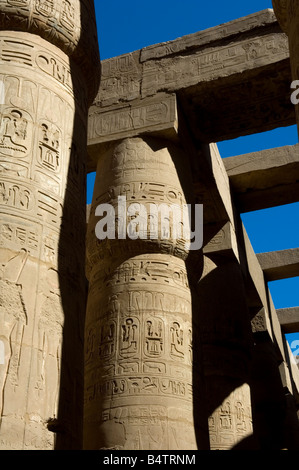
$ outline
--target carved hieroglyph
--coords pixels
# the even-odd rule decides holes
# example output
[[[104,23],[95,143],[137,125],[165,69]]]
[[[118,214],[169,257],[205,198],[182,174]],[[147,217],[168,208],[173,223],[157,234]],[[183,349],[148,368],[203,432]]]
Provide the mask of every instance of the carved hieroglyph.
[[[100,156],[87,237],[87,270],[89,281],[89,291],[86,323],[85,380],[85,409],[84,448],[89,449],[197,449],[197,432],[193,417],[193,395],[198,393],[196,374],[192,366],[192,351],[193,343],[191,297],[185,263],[187,252],[184,247],[184,240],[162,239],[160,228],[158,238],[154,240],[145,239],[97,240],[94,229],[99,218],[95,216],[95,209],[99,204],[108,203],[116,207],[118,195],[126,196],[127,204],[186,204],[186,195],[183,189],[184,169],[175,168],[179,161],[174,151],[158,140],[133,138],[117,142]]]
[[[298,52],[299,42],[298,26],[299,16],[299,6],[297,0],[273,0],[274,11],[281,27],[287,35],[289,44],[290,58],[292,77],[293,81],[299,81],[299,56]],[[296,112],[296,116],[298,131],[299,133],[299,106],[298,103],[295,107]],[[297,82],[295,87],[298,88]]]
[[[211,450],[229,450],[233,449],[234,445],[238,445],[243,440],[252,436],[252,412],[251,405],[250,388],[248,384],[246,384],[233,390],[213,412],[209,418],[209,425],[210,447]]]
[[[227,450],[237,448],[252,449],[252,409],[249,383],[250,379],[249,373],[251,336],[249,319],[240,267],[235,261],[219,257],[214,263],[208,256],[204,256],[204,267],[202,276],[197,286],[199,302],[198,313],[198,319],[201,342],[207,401],[210,445],[211,450]],[[215,284],[218,288],[218,294],[214,295]],[[238,286],[237,292],[234,286]]]
[[[56,431],[58,442],[63,434],[64,446],[79,448],[81,438],[82,390],[82,365],[77,352],[82,351],[85,298],[84,261],[85,187],[86,118],[91,96],[80,68],[76,65],[80,36],[84,37],[87,19],[86,14],[93,18],[92,2],[8,0],[0,3],[0,81],[1,85],[0,122],[0,201],[1,217],[0,240],[0,337],[5,356],[0,366],[0,449],[53,449]],[[92,56],[98,45],[93,43],[93,37],[89,34]],[[64,418],[62,409],[68,410],[68,419]],[[92,59],[86,54],[85,64]],[[83,71],[89,76],[92,68]]]

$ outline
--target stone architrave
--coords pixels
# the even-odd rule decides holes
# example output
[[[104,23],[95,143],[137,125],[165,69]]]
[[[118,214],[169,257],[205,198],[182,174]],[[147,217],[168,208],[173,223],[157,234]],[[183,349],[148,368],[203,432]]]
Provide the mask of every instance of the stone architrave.
[[[179,150],[162,140],[150,137],[135,137],[115,142],[99,159],[87,236],[87,273],[89,281],[89,292],[86,321],[84,449],[150,450],[169,449],[183,450],[200,448],[202,430],[197,423],[195,409],[203,398],[198,363],[198,349],[193,351],[194,324],[192,318],[192,301],[185,261],[189,251],[185,247],[186,239],[163,236],[162,224],[146,218],[144,238],[130,239],[128,230],[123,238],[119,237],[118,220],[128,228],[135,218],[117,212],[118,196],[124,197],[128,208],[134,203],[137,212],[141,206],[146,207],[148,215],[150,204],[182,207],[188,200],[186,188],[190,188],[188,166],[179,154]],[[109,204],[117,210],[116,238],[97,239],[95,233],[97,224],[101,219],[95,215],[100,204]],[[157,238],[149,239],[151,223],[158,227]]]
[[[85,165],[87,134],[87,111],[98,87],[99,61],[93,2],[88,0],[62,1],[5,0],[0,3],[0,80],[1,88],[0,119],[0,203],[1,217],[0,240],[0,335],[4,358],[0,365],[0,449],[27,449],[80,448],[82,440],[83,373],[82,368],[85,302],[84,258],[85,254]]]

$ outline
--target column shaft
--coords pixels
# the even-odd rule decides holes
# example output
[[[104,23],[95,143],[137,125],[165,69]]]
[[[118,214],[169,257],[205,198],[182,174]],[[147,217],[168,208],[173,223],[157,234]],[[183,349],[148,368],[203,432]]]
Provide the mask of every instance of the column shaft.
[[[237,262],[223,259],[219,259],[215,262],[205,255],[203,273],[197,288],[199,307],[199,328],[203,354],[203,363],[208,405],[210,446],[211,450],[252,449],[252,421],[251,400],[249,383],[251,342],[251,335],[249,317],[241,272]]]
[[[108,239],[101,241],[96,239],[95,230],[98,219],[94,214],[97,206],[106,202],[116,207],[118,196],[125,196],[128,206],[133,203],[149,209],[149,203],[182,206],[186,201],[183,188],[186,181],[184,168],[179,155],[159,140],[133,138],[118,142],[100,157],[99,161],[87,238],[87,266],[89,287],[86,327],[85,449],[111,448],[118,449],[197,449],[199,431],[194,424],[193,409],[194,396],[198,395],[199,372],[192,367],[192,303],[185,263],[187,253],[183,239],[163,238],[160,225],[157,239]],[[147,218],[147,230],[155,221]]]
[[[91,98],[81,67],[79,42],[85,37],[81,30],[87,21],[86,14],[90,13],[90,25],[93,18],[92,2],[71,2],[57,1],[52,2],[14,1],[0,2],[0,76],[1,92],[0,115],[0,202],[1,216],[0,249],[0,336],[4,349],[5,361],[0,367],[0,449],[30,449],[81,448],[82,442],[83,376],[83,340],[86,285],[84,269],[85,242],[85,166],[88,104]],[[97,47],[93,38],[91,48],[93,52]],[[87,65],[84,73],[89,76]]]

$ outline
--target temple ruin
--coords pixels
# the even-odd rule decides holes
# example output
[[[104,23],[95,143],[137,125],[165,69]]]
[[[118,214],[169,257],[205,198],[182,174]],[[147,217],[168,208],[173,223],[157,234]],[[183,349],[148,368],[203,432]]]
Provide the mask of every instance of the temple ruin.
[[[299,307],[275,310],[267,282],[299,276],[299,248],[255,254],[241,219],[241,214],[299,201],[299,144],[222,159],[216,142],[299,124],[299,106],[291,101],[291,84],[299,78],[299,4],[289,0],[273,0],[273,10],[264,10],[213,28],[116,57],[100,61],[93,0],[1,0],[0,5],[0,196],[1,214],[0,243],[0,450],[96,450],[103,449],[126,450],[299,450],[299,370],[284,335],[299,331]],[[147,217],[141,234],[139,212],[154,205],[168,208],[203,207],[201,248],[191,249],[184,230],[179,238],[162,232],[162,225]],[[101,239],[95,235],[99,219],[98,207],[111,208],[116,216],[114,230],[135,222],[135,237],[118,232]],[[92,204],[86,207],[86,173],[97,172]],[[119,201],[135,207],[135,214],[120,214]],[[151,226],[157,236],[148,236]]]

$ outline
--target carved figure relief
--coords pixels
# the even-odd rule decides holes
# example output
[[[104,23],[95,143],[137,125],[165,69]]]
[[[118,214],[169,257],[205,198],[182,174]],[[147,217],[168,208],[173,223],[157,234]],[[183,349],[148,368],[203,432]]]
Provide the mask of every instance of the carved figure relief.
[[[230,449],[242,439],[244,439],[252,433],[251,411],[248,412],[247,408],[249,403],[248,398],[250,395],[250,390],[248,384],[243,384],[242,386],[234,390],[213,413],[209,418],[209,423],[211,447],[212,450],[219,449]]]
[[[9,246],[14,249],[16,246],[20,248],[24,247],[29,251],[34,253],[38,248],[39,244],[38,235],[34,228],[29,229],[24,225],[5,222],[0,226],[0,246]]]
[[[44,300],[40,312],[38,326],[38,342],[36,362],[35,391],[37,398],[41,400],[41,415],[44,416],[52,417],[57,415],[57,406],[59,387],[60,366],[62,337],[62,332],[64,321],[64,317],[60,300],[60,297],[53,293],[51,293],[47,296],[44,295]]]
[[[138,351],[139,347],[139,324],[138,320],[133,317],[127,317],[122,323],[121,327],[120,348],[120,355],[124,358],[134,357]]]
[[[12,390],[19,386],[19,371],[24,329],[28,321],[28,317],[22,293],[22,286],[18,283],[21,274],[26,264],[28,256],[26,251],[22,250],[19,254],[13,257],[2,267],[0,275],[0,336],[4,341],[3,343],[6,347],[4,365],[0,370],[0,420],[2,412],[5,386],[8,384]]]
[[[20,7],[28,6],[30,4],[31,0],[7,0],[7,3],[13,6]]]

